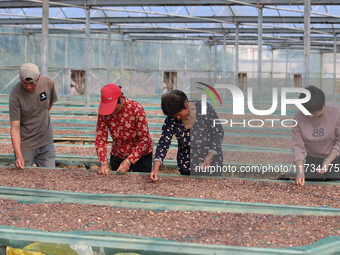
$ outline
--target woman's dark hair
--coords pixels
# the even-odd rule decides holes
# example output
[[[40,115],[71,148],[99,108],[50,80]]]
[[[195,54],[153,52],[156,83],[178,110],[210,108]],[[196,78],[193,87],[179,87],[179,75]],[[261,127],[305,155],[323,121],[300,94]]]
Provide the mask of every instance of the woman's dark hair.
[[[171,117],[182,110],[186,108],[185,106],[185,102],[189,100],[188,99],[185,93],[179,90],[172,90],[162,95],[161,100],[161,107],[164,114]]]
[[[118,104],[122,103],[121,102],[121,101],[119,96],[117,103]],[[117,86],[121,89],[123,87],[121,86]],[[122,97],[123,93],[123,91],[121,94]]]
[[[311,98],[308,102],[301,104],[311,113],[322,110],[325,104],[325,96],[324,92],[320,89],[312,85],[311,85],[304,88],[311,92]],[[299,97],[301,99],[306,97],[307,96],[303,93],[301,93]]]

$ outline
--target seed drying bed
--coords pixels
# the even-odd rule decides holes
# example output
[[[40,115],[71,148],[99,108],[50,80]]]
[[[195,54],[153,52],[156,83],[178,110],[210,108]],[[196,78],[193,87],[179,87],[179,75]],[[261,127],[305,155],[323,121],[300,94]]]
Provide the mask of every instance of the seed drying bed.
[[[124,251],[152,255],[167,252],[171,254],[225,254],[229,253],[248,254],[326,254],[340,252],[340,182],[316,183],[308,183],[303,187],[295,186],[292,181],[276,181],[227,178],[195,178],[176,175],[160,175],[158,183],[150,183],[147,175],[130,173],[121,176],[111,171],[109,176],[98,175],[98,171],[86,169],[69,169],[67,165],[83,166],[89,168],[94,165],[99,165],[93,144],[95,133],[97,109],[100,97],[92,97],[91,106],[86,109],[81,107],[81,99],[74,97],[60,97],[58,103],[52,108],[51,115],[57,158],[66,168],[49,169],[35,168],[17,170],[9,166],[14,161],[9,136],[8,108],[0,107],[1,142],[0,157],[7,166],[0,166],[1,179],[0,196],[0,244],[12,244],[19,240],[67,243],[81,243],[95,247],[105,247],[105,255]],[[270,128],[267,121],[262,128],[244,128],[224,126],[225,136],[223,141],[224,163],[238,166],[260,164],[291,164],[290,137],[290,130],[282,127]],[[150,132],[156,144],[164,118],[159,107],[159,96],[144,98],[135,98],[143,102],[156,102],[144,106],[148,116]],[[176,167],[176,143],[174,143],[167,156],[166,164]],[[217,108],[220,117],[226,119],[234,118],[229,110]],[[245,120],[252,119],[251,114],[242,116]],[[257,119],[267,119],[263,115]]]

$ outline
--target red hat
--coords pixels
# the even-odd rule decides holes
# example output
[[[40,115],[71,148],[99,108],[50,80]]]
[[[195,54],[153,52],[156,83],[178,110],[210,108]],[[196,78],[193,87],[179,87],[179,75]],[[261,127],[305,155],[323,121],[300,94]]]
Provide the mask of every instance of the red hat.
[[[100,115],[108,115],[114,112],[115,109],[117,104],[118,99],[121,95],[122,93],[120,87],[114,84],[106,84],[101,90],[101,100],[98,111]]]

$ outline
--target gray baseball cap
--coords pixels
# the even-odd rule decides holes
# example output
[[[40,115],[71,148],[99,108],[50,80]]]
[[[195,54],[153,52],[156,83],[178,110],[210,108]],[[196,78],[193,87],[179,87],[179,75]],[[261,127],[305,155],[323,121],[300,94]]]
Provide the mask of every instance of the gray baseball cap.
[[[27,82],[32,82],[32,83],[36,81],[39,77],[40,73],[38,66],[32,63],[26,63],[21,66],[19,73],[21,79]]]

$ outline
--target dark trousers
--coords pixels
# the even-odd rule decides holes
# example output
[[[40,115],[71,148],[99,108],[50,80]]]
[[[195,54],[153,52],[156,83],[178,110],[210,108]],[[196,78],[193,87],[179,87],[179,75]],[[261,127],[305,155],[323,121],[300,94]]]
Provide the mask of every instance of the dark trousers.
[[[340,157],[338,157],[332,161],[332,162],[329,166],[328,170],[326,173],[322,174],[317,173],[316,169],[319,168],[321,169],[324,161],[324,158],[312,157],[314,156],[307,155],[306,160],[305,167],[304,165],[305,171],[305,180],[308,181],[336,181],[340,180]]]
[[[151,172],[152,168],[152,152],[150,152],[150,153],[143,156],[134,164],[131,164],[130,169],[128,170],[132,170],[134,172]],[[115,156],[111,155],[110,160],[110,164],[113,171],[118,169],[122,161],[126,160],[124,159],[122,159]]]

